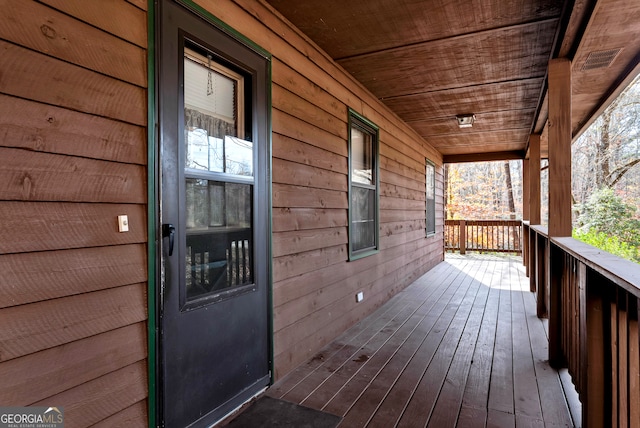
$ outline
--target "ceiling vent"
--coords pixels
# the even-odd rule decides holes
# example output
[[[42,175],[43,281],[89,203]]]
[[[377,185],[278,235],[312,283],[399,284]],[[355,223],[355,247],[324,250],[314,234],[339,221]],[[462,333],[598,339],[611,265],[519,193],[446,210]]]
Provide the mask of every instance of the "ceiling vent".
[[[588,56],[581,69],[583,71],[609,67],[620,52],[621,52],[622,48],[617,48],[619,49],[614,49],[602,51],[591,52]]]

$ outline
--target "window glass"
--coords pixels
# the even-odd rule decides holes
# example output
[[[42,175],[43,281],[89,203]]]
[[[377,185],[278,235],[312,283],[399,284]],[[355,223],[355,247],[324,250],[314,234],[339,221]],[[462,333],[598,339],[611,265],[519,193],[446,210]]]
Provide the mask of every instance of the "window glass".
[[[353,112],[350,112],[350,138],[349,143],[350,169],[349,173],[350,193],[350,209],[349,213],[350,223],[349,233],[350,233],[349,243],[350,259],[356,259],[378,251],[378,199],[379,195],[378,172],[378,128]]]
[[[375,202],[376,196],[374,190],[354,186],[351,193],[352,225],[352,250],[356,251],[369,248],[374,248],[376,244],[376,217]]]
[[[426,166],[426,232],[427,236],[435,235],[435,164],[427,159]]]
[[[373,182],[374,176],[373,178],[372,136],[355,127],[351,129],[351,148],[352,182],[367,184],[371,185]]]

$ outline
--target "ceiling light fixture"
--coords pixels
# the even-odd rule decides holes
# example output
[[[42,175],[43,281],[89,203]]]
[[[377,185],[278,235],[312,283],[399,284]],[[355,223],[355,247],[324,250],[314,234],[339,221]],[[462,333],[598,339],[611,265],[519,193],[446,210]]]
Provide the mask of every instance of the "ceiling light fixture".
[[[460,128],[470,128],[472,127],[474,122],[475,122],[475,115],[473,114],[462,114],[456,116],[457,121]]]

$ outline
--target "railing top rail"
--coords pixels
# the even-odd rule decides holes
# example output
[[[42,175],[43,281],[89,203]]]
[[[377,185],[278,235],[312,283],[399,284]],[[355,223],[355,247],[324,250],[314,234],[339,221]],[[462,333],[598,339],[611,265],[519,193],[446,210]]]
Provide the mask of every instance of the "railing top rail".
[[[468,219],[456,219],[454,220],[450,219],[445,220],[445,224],[453,225],[460,224],[460,222],[464,220],[468,224],[483,224],[496,225],[500,224],[509,225],[516,225],[518,226],[522,224],[521,220],[509,219],[480,219],[476,220]]]
[[[579,260],[617,285],[623,288],[640,299],[640,264],[635,263],[604,251],[570,237],[564,238],[551,238],[551,242],[575,258]]]
[[[530,230],[532,230],[541,235],[548,237],[548,229],[546,226],[538,225],[530,225]]]

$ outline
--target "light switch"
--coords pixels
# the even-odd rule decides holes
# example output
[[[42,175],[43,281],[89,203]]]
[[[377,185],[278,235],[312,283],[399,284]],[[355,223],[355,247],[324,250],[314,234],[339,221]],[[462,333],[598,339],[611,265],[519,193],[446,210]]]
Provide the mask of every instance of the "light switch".
[[[118,224],[119,232],[127,232],[129,231],[129,227],[128,216],[126,215],[119,215],[118,218]]]
[[[356,295],[356,302],[361,302],[364,298],[363,292],[358,292]]]

